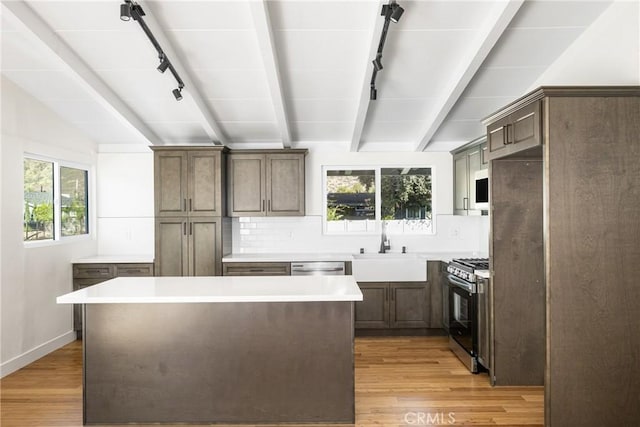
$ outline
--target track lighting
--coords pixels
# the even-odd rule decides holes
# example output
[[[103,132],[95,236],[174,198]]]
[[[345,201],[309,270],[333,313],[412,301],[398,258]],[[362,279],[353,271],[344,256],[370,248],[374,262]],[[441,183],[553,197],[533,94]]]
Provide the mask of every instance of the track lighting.
[[[179,101],[183,99],[181,92],[182,91],[182,87],[181,87],[174,89],[172,92],[176,100]]]
[[[157,68],[157,69],[160,73],[164,73],[169,66],[171,64],[165,56],[161,56],[161,62]]]
[[[182,96],[181,92],[184,87],[184,83],[177,72],[169,59],[166,55],[144,20],[145,13],[141,6],[132,0],[124,0],[124,3],[120,5],[120,16],[122,21],[129,21],[131,18],[139,24],[150,41],[156,50],[160,59],[160,63],[157,69],[160,73],[164,73],[168,68],[178,83],[178,88],[173,90],[172,92],[177,101],[182,100]]]
[[[393,3],[391,6],[392,12],[390,16],[390,20],[395,23],[397,23],[400,19],[403,13],[404,13],[404,9],[399,5],[397,3]]]
[[[120,5],[120,19],[124,21],[129,21],[131,18],[131,4],[126,2]]]
[[[371,79],[370,100],[377,100],[377,92],[375,84],[377,73],[383,69],[382,60],[382,54],[390,22],[397,23],[404,12],[404,9],[393,0],[390,0],[389,4],[382,6],[381,16],[384,16],[384,23],[377,51],[376,57],[372,62],[374,68]]]

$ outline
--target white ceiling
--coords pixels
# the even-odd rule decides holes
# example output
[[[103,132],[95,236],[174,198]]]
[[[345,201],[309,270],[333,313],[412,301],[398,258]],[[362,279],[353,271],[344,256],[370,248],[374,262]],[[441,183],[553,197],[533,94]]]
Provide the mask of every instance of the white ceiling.
[[[345,142],[354,150],[450,150],[484,134],[481,119],[527,92],[564,51],[609,7],[612,1],[517,1],[397,0],[406,11],[399,22],[390,26],[382,60],[384,67],[377,77],[378,100],[369,102],[369,82],[383,19],[379,13],[383,0],[328,1],[324,0],[140,1],[146,20],[186,84],[184,99],[177,103],[170,92],[177,86],[172,74],[156,72],[159,58],[137,22],[119,20],[119,1],[29,1],[2,1],[2,73],[101,144],[196,144],[220,142],[235,148],[262,146],[295,146],[299,143]]]

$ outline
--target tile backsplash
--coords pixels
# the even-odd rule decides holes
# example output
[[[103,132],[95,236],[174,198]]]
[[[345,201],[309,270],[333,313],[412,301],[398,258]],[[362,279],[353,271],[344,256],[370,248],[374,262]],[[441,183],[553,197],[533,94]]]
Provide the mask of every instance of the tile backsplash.
[[[370,235],[323,235],[322,216],[306,216],[304,217],[250,217],[234,218],[232,224],[234,253],[313,253],[322,252],[357,253],[361,247],[367,252],[377,252],[380,244],[380,234]],[[403,245],[409,252],[488,252],[489,221],[487,216],[469,216],[437,215],[435,226],[436,234],[400,235],[388,234],[392,252],[400,252]]]

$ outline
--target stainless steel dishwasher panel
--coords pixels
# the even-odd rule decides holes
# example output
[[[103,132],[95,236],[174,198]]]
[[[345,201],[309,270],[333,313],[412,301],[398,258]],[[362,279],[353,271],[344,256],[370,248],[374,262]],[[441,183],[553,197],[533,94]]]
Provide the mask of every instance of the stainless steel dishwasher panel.
[[[297,276],[322,275],[345,275],[345,263],[341,261],[339,262],[297,262],[291,263],[291,276]]]

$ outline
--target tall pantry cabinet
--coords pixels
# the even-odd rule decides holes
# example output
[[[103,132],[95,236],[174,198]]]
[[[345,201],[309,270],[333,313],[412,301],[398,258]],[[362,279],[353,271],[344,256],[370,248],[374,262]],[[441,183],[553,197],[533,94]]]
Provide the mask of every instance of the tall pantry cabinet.
[[[225,209],[225,179],[226,149],[222,147],[164,147],[151,147],[154,152],[155,220],[155,273],[159,276],[213,276],[222,274],[222,256],[230,251],[231,239],[231,228],[230,219],[223,216]]]

